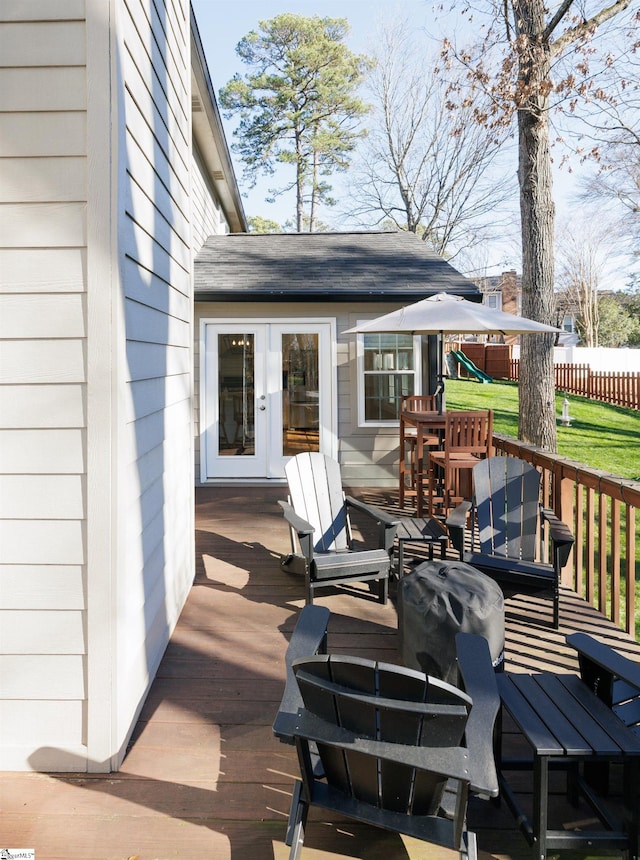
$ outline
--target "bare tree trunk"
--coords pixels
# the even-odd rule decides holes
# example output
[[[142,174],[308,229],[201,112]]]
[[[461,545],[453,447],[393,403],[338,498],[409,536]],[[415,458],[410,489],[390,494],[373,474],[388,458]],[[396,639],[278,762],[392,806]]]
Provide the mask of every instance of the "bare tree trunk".
[[[312,187],[311,194],[309,230],[311,233],[315,232],[316,226],[316,213],[317,203],[318,173],[319,169],[318,162],[318,153],[314,149],[313,156]]]
[[[518,113],[519,151],[519,176],[523,258],[522,288],[523,292],[522,315],[547,324],[552,324],[554,305],[554,231],[555,209],[553,201],[548,119],[549,100],[546,84],[550,75],[549,45],[543,34],[545,30],[545,9],[543,0],[513,0],[515,24],[519,39],[519,70],[520,102]],[[553,354],[554,333],[522,336],[519,394],[519,439],[555,453],[557,448]]]
[[[302,136],[300,132],[296,132],[295,138],[296,152],[296,226],[297,232],[302,232],[303,228],[304,216],[304,163],[302,145]]]

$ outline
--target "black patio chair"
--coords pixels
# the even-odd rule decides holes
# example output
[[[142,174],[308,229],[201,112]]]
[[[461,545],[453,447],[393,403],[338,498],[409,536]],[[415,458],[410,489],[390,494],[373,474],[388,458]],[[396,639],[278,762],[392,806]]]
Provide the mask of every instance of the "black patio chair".
[[[343,491],[339,464],[334,460],[318,452],[305,452],[290,459],[284,467],[289,489],[289,501],[279,501],[290,527],[292,552],[281,559],[281,566],[287,571],[304,573],[306,585],[306,602],[311,605],[316,589],[357,582],[377,581],[380,602],[387,603],[389,574],[398,519],[382,510],[345,495]],[[366,515],[375,523],[378,541],[375,549],[353,547],[349,510],[356,510]]]
[[[540,475],[533,466],[518,458],[498,456],[479,461],[473,468],[474,499],[462,502],[447,518],[446,523],[452,543],[463,561],[482,571],[497,581],[506,594],[551,592],[553,604],[553,625],[557,629],[559,625],[559,591],[561,570],[567,563],[574,539],[569,527],[558,519],[552,510],[543,507],[540,502]],[[471,518],[471,549],[466,549],[465,539],[469,517]],[[545,561],[544,543],[547,533],[550,541],[550,562]],[[475,548],[476,533],[479,541],[479,553]]]
[[[291,860],[300,857],[309,807],[315,805],[338,814],[461,851],[463,857],[475,857],[475,844],[466,830],[465,820],[469,778],[467,752],[461,744],[471,700],[459,690],[407,669],[347,657],[322,655],[299,660],[293,666],[304,703],[294,730],[302,779],[295,784],[289,823]],[[437,815],[449,779],[455,782],[453,819]],[[323,777],[317,777],[313,761],[316,749],[322,765]]]
[[[466,815],[468,792],[487,797],[498,796],[498,780],[493,753],[494,731],[500,703],[487,640],[476,634],[456,635],[462,690],[419,672],[399,666],[352,657],[317,653],[326,649],[329,614],[325,607],[307,606],[301,611],[287,651],[287,684],[273,728],[280,741],[296,744],[302,779],[295,781],[285,842],[291,847],[290,860],[300,858],[309,808],[314,805],[333,813],[459,851],[463,858],[477,858],[475,835],[466,828]]]

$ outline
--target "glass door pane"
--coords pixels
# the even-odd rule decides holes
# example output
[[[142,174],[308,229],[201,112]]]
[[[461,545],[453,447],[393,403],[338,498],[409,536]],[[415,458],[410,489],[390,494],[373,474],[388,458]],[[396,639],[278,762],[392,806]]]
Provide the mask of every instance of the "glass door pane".
[[[319,370],[319,337],[317,333],[293,333],[282,333],[282,450],[283,456],[288,457],[304,451],[320,451],[320,393]]]
[[[230,334],[218,334],[218,383],[219,417],[218,450],[220,456],[253,456],[255,452],[255,343],[254,334],[238,332]]]

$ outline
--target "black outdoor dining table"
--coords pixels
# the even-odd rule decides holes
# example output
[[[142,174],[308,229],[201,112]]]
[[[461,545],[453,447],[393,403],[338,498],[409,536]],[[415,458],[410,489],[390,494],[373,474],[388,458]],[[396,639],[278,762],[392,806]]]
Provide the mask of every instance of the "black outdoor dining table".
[[[550,849],[584,849],[602,848],[626,850],[632,858],[638,857],[639,845],[638,822],[640,807],[640,738],[602,701],[597,697],[577,675],[544,673],[538,674],[503,673],[496,676],[503,710],[511,716],[532,751],[532,761],[503,758],[501,748],[496,751],[502,794],[539,860],[545,860]],[[549,770],[555,766],[567,769],[569,800],[576,800],[580,791],[606,826],[601,830],[549,829]],[[594,789],[599,780],[589,784],[589,767],[608,764],[620,761],[624,767],[624,810],[626,821],[611,818]],[[506,771],[533,767],[533,815],[529,822],[505,776]]]

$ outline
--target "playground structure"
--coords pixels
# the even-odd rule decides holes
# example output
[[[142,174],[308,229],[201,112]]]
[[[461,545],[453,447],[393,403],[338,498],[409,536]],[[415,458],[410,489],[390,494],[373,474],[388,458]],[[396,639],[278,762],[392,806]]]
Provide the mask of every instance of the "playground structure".
[[[450,353],[458,364],[471,376],[477,378],[479,382],[486,383],[490,383],[494,380],[486,372],[477,367],[473,361],[463,352],[460,350],[452,350]]]

